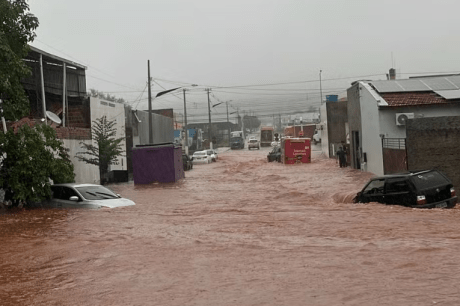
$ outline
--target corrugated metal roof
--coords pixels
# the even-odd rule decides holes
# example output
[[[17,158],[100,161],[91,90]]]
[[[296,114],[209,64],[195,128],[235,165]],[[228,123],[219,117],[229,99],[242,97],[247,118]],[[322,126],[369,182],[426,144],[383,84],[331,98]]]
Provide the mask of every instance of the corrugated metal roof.
[[[451,76],[423,78],[412,79],[396,80],[392,80],[372,81],[371,83],[376,89],[379,93],[400,92],[415,92],[419,91],[421,92],[425,91],[458,90],[460,89],[460,75],[454,75],[456,76]]]
[[[49,53],[37,48],[30,45],[29,46],[31,51],[38,53],[55,60],[57,61],[66,63],[67,65],[71,65],[76,67],[79,68],[86,70],[87,68],[86,66],[79,64],[70,60],[65,59],[56,55]]]

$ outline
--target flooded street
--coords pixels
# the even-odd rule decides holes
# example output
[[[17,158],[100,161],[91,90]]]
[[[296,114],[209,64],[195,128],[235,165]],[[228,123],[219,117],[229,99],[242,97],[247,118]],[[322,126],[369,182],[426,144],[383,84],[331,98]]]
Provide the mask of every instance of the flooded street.
[[[339,168],[335,160],[325,158],[319,151],[314,151],[311,164],[289,166],[265,161],[268,149],[221,152],[217,163],[197,165],[178,184],[135,186],[131,183],[110,186],[113,190],[136,202],[135,206],[114,209],[88,210],[27,210],[0,215],[1,246],[0,251],[0,305],[408,305],[458,305],[460,300],[460,267],[460,209],[444,210],[422,210],[378,204],[352,204],[351,199],[372,175],[348,168]]]

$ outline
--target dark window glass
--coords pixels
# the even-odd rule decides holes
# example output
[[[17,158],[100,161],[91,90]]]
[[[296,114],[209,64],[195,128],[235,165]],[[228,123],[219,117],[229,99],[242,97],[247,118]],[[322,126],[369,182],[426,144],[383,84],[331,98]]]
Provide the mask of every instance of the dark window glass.
[[[53,198],[65,200],[69,200],[71,196],[78,196],[78,194],[71,188],[63,186],[53,186],[52,188],[53,194]]]
[[[431,171],[429,172],[420,174],[412,176],[412,179],[414,183],[417,187],[419,189],[433,188],[433,187],[445,185],[450,183],[443,175],[436,171]]]
[[[405,180],[398,179],[394,179],[392,180],[388,180],[386,184],[386,192],[389,193],[406,192],[410,191],[409,185],[407,181]]]
[[[383,193],[384,185],[385,181],[384,179],[380,179],[378,180],[374,180],[369,183],[365,188],[363,192],[365,194],[374,194]]]
[[[62,199],[62,188],[58,186],[51,186],[51,189],[53,193],[53,198],[60,199]]]

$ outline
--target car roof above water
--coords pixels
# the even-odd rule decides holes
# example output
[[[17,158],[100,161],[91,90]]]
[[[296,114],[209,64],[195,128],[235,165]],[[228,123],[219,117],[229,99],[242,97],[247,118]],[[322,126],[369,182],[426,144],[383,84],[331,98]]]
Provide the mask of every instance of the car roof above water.
[[[64,183],[60,184],[55,184],[52,186],[57,186],[74,187],[87,187],[96,186],[100,186],[102,185],[87,183]]]
[[[410,177],[434,171],[438,172],[438,170],[430,169],[432,170],[423,170],[411,171],[400,173],[391,174],[380,176],[373,177],[371,180],[383,179],[392,178],[397,178]]]

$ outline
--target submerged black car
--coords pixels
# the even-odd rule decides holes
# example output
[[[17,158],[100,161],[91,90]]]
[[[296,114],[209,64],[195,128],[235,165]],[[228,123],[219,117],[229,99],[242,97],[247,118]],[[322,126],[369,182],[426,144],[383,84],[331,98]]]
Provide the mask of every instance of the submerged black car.
[[[278,146],[276,146],[268,153],[267,158],[268,162],[271,162],[276,161],[281,162],[281,148]]]
[[[360,203],[377,202],[385,204],[394,204],[417,208],[453,208],[457,202],[457,196],[453,185],[449,178],[439,171],[435,170],[426,170],[421,171],[382,176],[371,179],[357,195],[354,200],[355,203]]]

